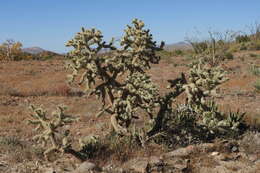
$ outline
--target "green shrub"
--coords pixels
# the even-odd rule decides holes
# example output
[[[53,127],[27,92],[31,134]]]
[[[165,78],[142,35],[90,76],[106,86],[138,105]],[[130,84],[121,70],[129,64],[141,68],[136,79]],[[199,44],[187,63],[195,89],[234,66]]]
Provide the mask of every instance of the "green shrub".
[[[208,45],[206,41],[202,42],[191,42],[191,44],[195,52],[195,54],[200,54],[204,52],[208,49]]]
[[[240,44],[231,44],[227,51],[231,53],[234,52],[238,52],[239,51],[241,47],[240,48]]]
[[[260,54],[250,53],[249,56],[256,59],[259,58],[260,58]]]
[[[253,58],[257,57],[257,54],[251,53],[248,55],[251,57],[255,57]]]
[[[260,80],[258,80],[254,83],[254,87],[258,93],[259,91],[260,93]]]
[[[239,49],[240,50],[248,50],[250,46],[250,42],[249,44],[243,43],[242,43],[238,46],[240,46]]]
[[[248,42],[250,41],[250,37],[246,35],[241,35],[237,36],[235,40],[236,40],[237,43],[241,43]]]
[[[232,53],[228,52],[227,51],[224,55],[224,59],[232,60],[234,57]]]
[[[254,50],[260,50],[260,40],[258,40],[253,44],[255,45],[251,48]]]
[[[181,50],[177,49],[178,50],[174,50],[173,54],[177,56],[180,56],[184,54],[185,53]]]
[[[173,53],[175,52],[165,51],[167,50],[163,50],[156,52],[156,55],[160,57],[161,57],[162,60],[172,61],[174,59],[172,59],[175,54]]]
[[[251,65],[250,70],[253,75],[260,76],[260,66],[255,65]]]

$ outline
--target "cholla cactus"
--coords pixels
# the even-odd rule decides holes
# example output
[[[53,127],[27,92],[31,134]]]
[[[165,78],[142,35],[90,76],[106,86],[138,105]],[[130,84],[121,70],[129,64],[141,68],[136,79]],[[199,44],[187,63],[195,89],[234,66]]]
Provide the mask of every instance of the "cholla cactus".
[[[69,139],[68,141],[69,132],[67,129],[62,135],[59,131],[59,127],[60,128],[65,125],[69,124],[77,120],[76,118],[64,114],[65,107],[63,106],[58,106],[57,111],[52,112],[52,118],[48,118],[46,115],[46,111],[41,108],[37,108],[31,104],[30,108],[35,113],[30,116],[34,119],[27,121],[30,123],[36,125],[36,126],[35,130],[40,131],[38,130],[42,130],[42,133],[37,135],[32,139],[36,140],[39,144],[40,143],[40,141],[45,148],[47,144],[49,141],[51,146],[44,152],[44,155],[47,160],[49,159],[48,157],[49,153],[56,151],[63,153],[67,151],[68,151],[71,146]]]
[[[184,85],[183,86],[183,90],[184,89],[187,96],[187,100],[188,104],[193,105],[196,111],[200,110],[203,111],[207,111],[207,108],[206,97],[211,96],[215,96],[217,95],[216,91],[216,87],[229,79],[225,77],[225,72],[221,69],[217,67],[212,67],[207,64],[203,64],[200,60],[198,63],[194,64],[190,70],[189,74],[188,83]]]
[[[79,73],[82,70],[79,85],[85,85],[86,92],[90,95],[94,94],[95,95],[102,100],[102,106],[100,112],[96,115],[100,116],[105,112],[111,114],[111,122],[115,131],[121,134],[126,134],[132,119],[136,117],[136,112],[138,108],[144,109],[150,116],[155,104],[155,99],[158,95],[158,92],[154,84],[151,82],[150,77],[145,74],[144,70],[149,69],[151,63],[158,63],[160,57],[156,56],[155,52],[163,47],[163,42],[160,47],[156,47],[156,42],[152,41],[152,36],[149,31],[144,29],[144,24],[141,20],[133,19],[133,26],[127,26],[125,33],[120,43],[121,47],[120,49],[113,46],[113,40],[108,44],[102,40],[103,37],[100,31],[95,29],[87,30],[83,28],[81,32],[77,33],[74,39],[70,40],[67,45],[75,48],[67,56],[72,60],[68,67],[73,71],[71,76],[70,74],[71,83]],[[108,54],[102,54],[100,51],[105,48],[112,51]],[[119,75],[128,75],[124,80],[119,80]]]

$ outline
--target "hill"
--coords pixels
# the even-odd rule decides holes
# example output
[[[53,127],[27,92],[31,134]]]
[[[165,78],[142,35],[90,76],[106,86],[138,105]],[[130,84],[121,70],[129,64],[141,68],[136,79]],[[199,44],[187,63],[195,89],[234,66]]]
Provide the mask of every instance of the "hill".
[[[182,41],[183,42],[172,43],[174,44],[169,44],[165,45],[165,48],[164,49],[168,51],[177,50],[177,49],[184,50],[192,49],[192,47],[189,43]]]
[[[37,54],[47,51],[39,47],[30,47],[28,48],[23,48],[22,51],[28,53],[33,54]]]

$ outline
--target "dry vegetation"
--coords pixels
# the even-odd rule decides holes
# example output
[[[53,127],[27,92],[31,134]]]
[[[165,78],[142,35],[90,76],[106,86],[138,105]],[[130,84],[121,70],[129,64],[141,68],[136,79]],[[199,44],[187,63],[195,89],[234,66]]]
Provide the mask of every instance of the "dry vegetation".
[[[92,96],[87,98],[81,90],[74,86],[70,86],[65,82],[68,72],[64,66],[65,60],[52,58],[45,61],[28,60],[12,61],[0,61],[0,173],[1,171],[1,164],[11,166],[26,163],[34,164],[36,162],[42,162],[44,149],[35,144],[32,138],[36,133],[27,123],[28,116],[31,112],[28,108],[29,104],[42,105],[49,113],[62,103],[69,107],[68,114],[79,117],[80,121],[70,126],[70,130],[73,135],[72,139],[76,140],[90,134],[98,136],[102,139],[95,146],[91,146],[90,160],[100,165],[105,165],[110,162],[121,164],[136,157],[159,156],[160,154],[169,150],[166,146],[154,143],[150,143],[147,148],[142,148],[128,138],[119,138],[111,132],[110,116],[94,117],[101,103]],[[258,40],[253,45],[249,43],[249,50],[245,50],[240,44],[248,44],[247,38],[241,38],[247,41],[239,41],[229,46],[229,50],[232,50],[233,57],[221,59],[218,64],[228,72],[229,80],[220,86],[219,91],[219,96],[215,99],[223,112],[235,112],[239,109],[242,112],[246,112],[245,120],[254,130],[259,131],[260,127],[260,87],[259,78],[260,52],[258,48]],[[181,72],[186,73],[189,67],[186,65],[191,63],[197,57],[190,51],[177,51],[173,52],[160,52],[162,59],[159,65],[152,65],[152,69],[147,71],[152,78],[152,81],[158,85],[161,93],[162,94],[166,93],[166,88],[168,84],[167,80],[177,78]],[[216,164],[207,153],[194,153],[184,159],[191,159],[189,169],[190,172],[196,172],[197,167],[192,166],[204,163],[199,166],[210,168]],[[256,152],[258,158],[260,153],[258,143],[242,141],[241,146],[247,149],[247,153]],[[68,167],[68,164],[79,163],[79,161],[70,156],[65,155],[60,161]],[[217,140],[213,141],[218,148],[216,151],[222,152],[224,149],[219,146],[223,145]],[[181,103],[185,97],[182,94],[173,104]],[[136,121],[137,126],[142,124],[144,120],[142,118]],[[225,151],[228,157],[232,157],[232,153]],[[234,171],[238,168],[232,168],[232,164],[230,170]],[[243,140],[252,141],[250,137]],[[53,156],[55,161],[59,156]],[[75,148],[80,148],[75,143]],[[68,163],[64,160],[70,160]]]

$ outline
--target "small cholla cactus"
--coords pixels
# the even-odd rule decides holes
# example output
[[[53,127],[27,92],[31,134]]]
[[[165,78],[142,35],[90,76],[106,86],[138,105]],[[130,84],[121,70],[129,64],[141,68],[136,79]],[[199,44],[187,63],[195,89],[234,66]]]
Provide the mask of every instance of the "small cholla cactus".
[[[33,112],[33,114],[31,114],[32,120],[28,120],[29,123],[36,125],[36,126],[35,130],[39,131],[39,130],[43,131],[39,134],[37,135],[32,138],[38,142],[41,142],[44,147],[46,147],[48,142],[50,144],[49,148],[44,152],[45,159],[49,160],[48,155],[52,152],[57,151],[63,153],[67,151],[71,146],[70,142],[68,138],[69,134],[69,130],[66,130],[62,135],[59,131],[59,129],[63,126],[71,123],[76,121],[77,119],[71,116],[67,115],[64,114],[64,110],[67,109],[63,106],[58,106],[57,111],[53,111],[51,118],[47,117],[46,115],[46,111],[41,108],[37,108],[33,105],[31,105],[30,108]],[[57,136],[61,136],[60,138]]]
[[[85,30],[83,27],[81,32],[77,33],[75,37],[67,43],[67,46],[71,46],[74,48],[68,55],[69,59],[71,60],[68,66],[72,71],[70,78],[70,82],[73,82],[76,76],[81,75],[78,85],[85,85],[85,90],[90,95],[95,95],[102,100],[102,106],[97,116],[101,116],[104,112],[111,114],[111,123],[115,131],[120,134],[124,134],[128,133],[127,127],[128,128],[133,118],[137,118],[136,113],[139,108],[144,110],[151,116],[152,111],[156,104],[155,101],[158,96],[158,91],[154,84],[151,81],[149,76],[145,74],[144,70],[149,69],[151,63],[158,63],[161,58],[156,55],[156,51],[161,50],[164,44],[162,42],[160,47],[156,47],[156,42],[153,41],[149,30],[144,30],[144,24],[141,20],[133,19],[133,26],[127,26],[125,33],[120,42],[121,48],[116,48],[113,44],[113,40],[108,44],[102,40],[103,36],[101,32],[95,29]],[[100,51],[103,49],[110,49],[109,53],[105,54]],[[125,79],[118,79],[122,75],[127,75]]]
[[[225,72],[221,69],[217,67],[212,67],[207,64],[203,64],[201,61],[193,65],[189,72],[189,75],[187,84],[184,84],[183,87],[187,96],[187,100],[188,104],[193,105],[196,111],[200,110],[205,112],[207,108],[206,97],[212,96],[216,96],[216,87],[229,79],[225,77]]]

